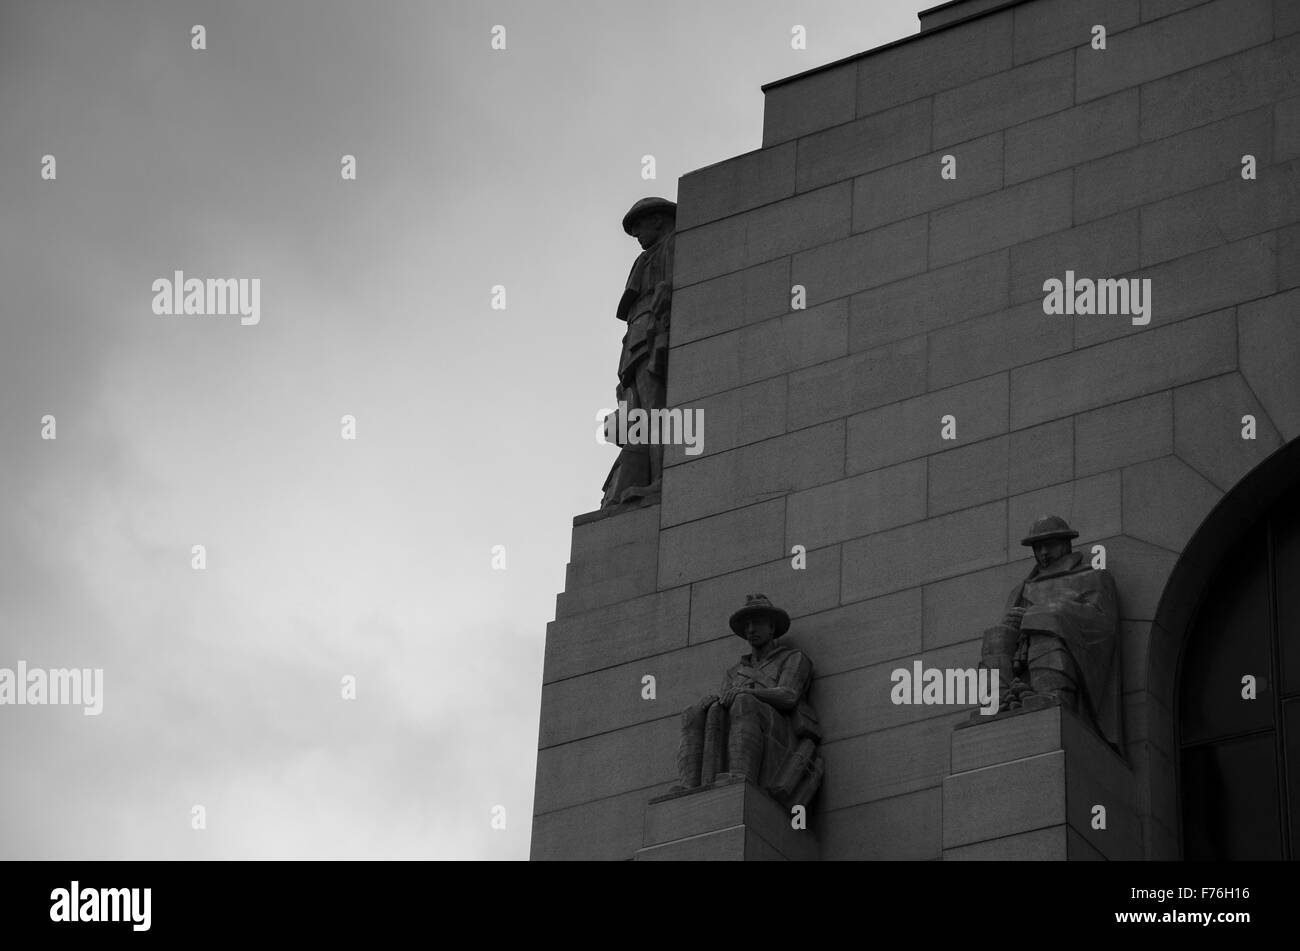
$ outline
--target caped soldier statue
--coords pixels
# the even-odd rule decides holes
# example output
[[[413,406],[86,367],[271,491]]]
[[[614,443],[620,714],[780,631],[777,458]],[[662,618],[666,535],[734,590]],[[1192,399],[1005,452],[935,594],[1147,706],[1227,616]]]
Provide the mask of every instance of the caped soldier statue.
[[[1036,564],[1026,579],[1011,592],[1003,621],[984,632],[981,666],[997,671],[1003,688],[999,711],[1030,710],[1060,703],[1095,728],[1122,756],[1123,746],[1117,588],[1108,570],[1092,568],[1081,553],[1072,551],[1071,542],[1079,534],[1058,516],[1044,516],[1036,521],[1021,544],[1032,548]],[[971,720],[982,719],[978,711]]]

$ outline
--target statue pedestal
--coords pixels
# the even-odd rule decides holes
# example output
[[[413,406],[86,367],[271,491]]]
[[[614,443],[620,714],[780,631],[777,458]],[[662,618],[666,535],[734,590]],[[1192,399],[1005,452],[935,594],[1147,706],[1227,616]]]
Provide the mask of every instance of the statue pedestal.
[[[644,826],[644,847],[636,852],[634,860],[709,861],[817,860],[819,852],[816,839],[811,829],[792,829],[792,814],[748,781],[726,780],[713,785],[652,799],[646,808]]]
[[[1114,750],[1074,714],[1057,706],[1039,710],[1001,714],[956,728],[951,739],[951,768],[942,788],[943,858],[949,860],[1136,860],[1143,858],[1142,831],[1136,806],[1136,786],[1131,768]]]

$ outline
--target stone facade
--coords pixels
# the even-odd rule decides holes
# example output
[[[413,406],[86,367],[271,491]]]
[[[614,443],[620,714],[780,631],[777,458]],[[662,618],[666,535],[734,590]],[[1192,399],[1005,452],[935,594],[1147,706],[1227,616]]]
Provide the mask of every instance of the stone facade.
[[[1192,534],[1240,479],[1300,432],[1300,7],[1294,0],[963,0],[923,14],[918,36],[767,86],[762,149],[685,175],[680,181],[668,405],[704,408],[704,453],[667,448],[662,504],[575,523],[568,579],[547,639],[532,851],[535,858],[629,859],[643,847],[647,805],[673,782],[679,716],[744,649],[725,621],[747,593],[763,591],[792,614],[790,641],[813,657],[827,776],[810,818],[823,859],[982,857],[980,836],[953,825],[963,796],[986,780],[955,759],[966,709],[891,704],[891,670],[912,665],[973,667],[983,628],[999,619],[1007,593],[1032,564],[1017,540],[1039,514],[1058,513],[1080,532],[1078,550],[1102,544],[1120,592],[1128,780],[1121,810],[1128,844],[1113,857],[1177,858],[1173,649],[1153,647],[1162,594]],[[1154,315],[1145,327],[1116,316],[1045,316],[1042,283],[1069,270],[1083,277],[1151,279]],[[1008,855],[1078,857],[1095,852],[1063,804],[1049,815],[1014,815],[987,838],[1016,841]],[[1071,754],[1046,743],[1029,769],[1063,790],[1072,784]],[[1107,50],[1090,48],[1092,25],[1107,26]],[[806,288],[807,310],[791,310],[792,285]],[[943,156],[956,157],[957,179],[940,179]],[[1243,415],[1258,420],[1257,439],[1241,439]],[[1242,156],[1258,160],[1257,180],[1242,179]],[[956,417],[956,440],[941,439],[942,416]],[[806,569],[791,568],[794,545],[807,549]],[[644,676],[655,677],[656,699],[643,699]]]

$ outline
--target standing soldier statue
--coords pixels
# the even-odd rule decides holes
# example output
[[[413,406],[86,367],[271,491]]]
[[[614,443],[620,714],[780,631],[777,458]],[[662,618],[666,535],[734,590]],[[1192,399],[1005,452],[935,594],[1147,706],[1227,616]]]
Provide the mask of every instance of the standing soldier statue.
[[[654,196],[637,201],[622,219],[623,230],[637,239],[643,249],[633,265],[615,315],[627,324],[618,369],[617,399],[621,412],[637,409],[649,411],[665,408],[676,206],[674,202]],[[605,483],[602,509],[657,494],[661,488],[663,445],[620,445],[620,453]],[[613,416],[607,423],[607,433],[620,431]]]

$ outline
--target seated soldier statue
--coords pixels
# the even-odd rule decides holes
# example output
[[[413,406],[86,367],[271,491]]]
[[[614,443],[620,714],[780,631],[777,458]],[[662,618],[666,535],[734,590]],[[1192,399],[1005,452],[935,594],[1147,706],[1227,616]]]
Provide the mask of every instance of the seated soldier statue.
[[[745,605],[730,617],[731,632],[747,640],[752,648],[724,676],[718,693],[708,695],[684,712],[677,762],[680,782],[672,791],[680,791],[731,779],[748,779],[785,806],[809,803],[820,786],[824,763],[815,753],[821,734],[816,714],[806,698],[813,677],[811,660],[801,651],[776,643],[790,628],[790,616],[762,595],[749,595]]]

